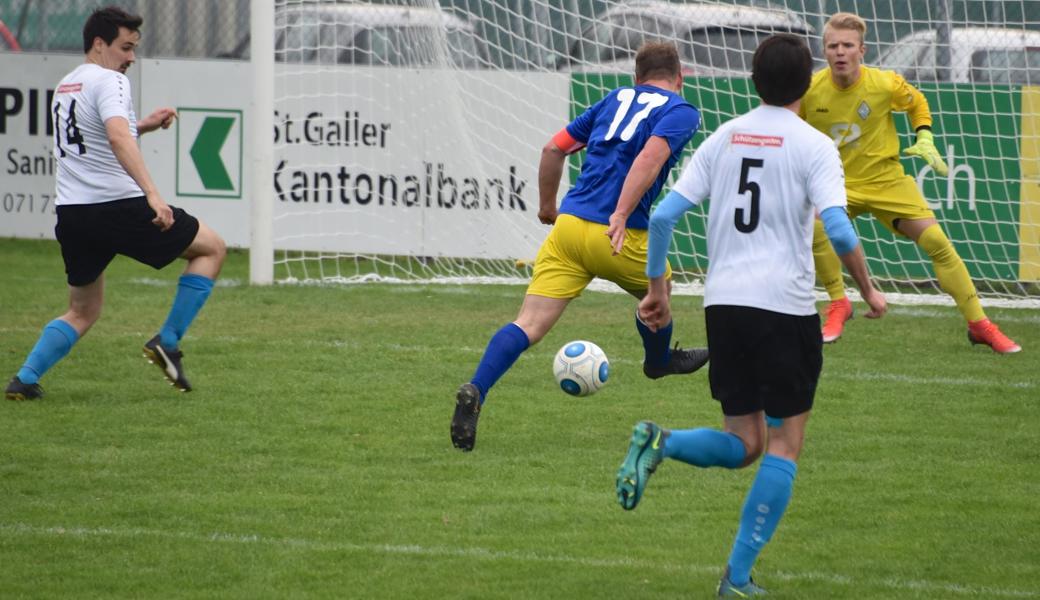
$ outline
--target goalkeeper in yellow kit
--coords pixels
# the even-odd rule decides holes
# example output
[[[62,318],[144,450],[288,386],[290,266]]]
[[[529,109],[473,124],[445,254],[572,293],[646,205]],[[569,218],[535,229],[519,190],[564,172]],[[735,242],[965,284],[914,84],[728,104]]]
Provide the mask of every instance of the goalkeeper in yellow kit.
[[[824,51],[829,67],[815,73],[809,90],[802,99],[800,114],[812,125],[835,140],[845,169],[848,208],[851,218],[869,211],[891,231],[909,237],[930,257],[941,288],[952,296],[968,323],[968,338],[973,343],[987,344],[997,353],[1013,353],[1022,348],[1006,336],[986,317],[964,263],[943,231],[911,176],[907,175],[899,161],[899,142],[892,112],[906,112],[916,135],[916,143],[902,153],[923,158],[938,176],[946,176],[948,169],[933,142],[931,112],[923,95],[895,72],[864,66],[866,23],[859,16],[849,13],[835,13],[828,21],[823,30]],[[816,220],[813,247],[817,277],[827,290],[831,300],[822,333],[824,343],[834,342],[841,335],[844,324],[852,315],[852,306],[845,294],[840,261],[825,235],[821,222]]]

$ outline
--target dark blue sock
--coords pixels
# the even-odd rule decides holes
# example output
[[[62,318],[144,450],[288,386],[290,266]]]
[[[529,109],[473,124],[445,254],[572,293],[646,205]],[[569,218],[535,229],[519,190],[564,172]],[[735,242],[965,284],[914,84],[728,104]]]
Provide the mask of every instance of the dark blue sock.
[[[671,351],[670,346],[673,326],[671,321],[666,327],[659,328],[657,332],[651,331],[649,327],[640,320],[637,311],[636,316],[636,327],[643,341],[645,356],[645,362],[650,365],[661,366],[667,364],[671,356]]]
[[[17,375],[20,380],[26,384],[38,383],[39,379],[55,364],[67,355],[79,338],[78,332],[66,322],[60,319],[54,319],[45,326],[38,340]]]
[[[729,560],[730,581],[737,586],[745,585],[749,580],[752,567],[759,553],[775,531],[790,499],[797,467],[795,462],[767,453],[762,461],[757,475],[745,501],[739,528]]]
[[[734,434],[705,428],[690,430],[672,430],[665,440],[664,456],[704,468],[718,466],[733,469],[738,468],[745,459],[746,451],[743,443],[739,437]]]
[[[159,331],[161,344],[167,350],[176,350],[186,331],[208,298],[214,285],[214,281],[204,276],[195,274],[184,274],[179,278],[176,295],[169,314],[166,321]]]
[[[482,405],[488,391],[505,373],[514,363],[517,359],[530,345],[529,339],[525,332],[514,323],[509,323],[497,331],[490,340],[482,358],[471,381],[480,391]]]

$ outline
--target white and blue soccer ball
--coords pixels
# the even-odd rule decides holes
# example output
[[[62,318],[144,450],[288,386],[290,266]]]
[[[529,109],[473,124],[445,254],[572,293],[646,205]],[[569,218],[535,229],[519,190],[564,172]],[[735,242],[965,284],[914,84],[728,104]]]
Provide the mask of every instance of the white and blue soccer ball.
[[[593,342],[578,340],[565,344],[557,353],[554,359],[553,368],[554,375],[561,389],[568,394],[574,396],[588,396],[599,390],[606,382],[609,376],[609,361],[601,348]]]

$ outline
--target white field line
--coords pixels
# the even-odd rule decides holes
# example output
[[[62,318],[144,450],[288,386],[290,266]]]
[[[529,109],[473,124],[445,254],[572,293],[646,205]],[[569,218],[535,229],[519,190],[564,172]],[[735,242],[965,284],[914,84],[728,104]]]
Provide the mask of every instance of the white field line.
[[[147,286],[156,287],[177,287],[177,281],[164,279],[152,278],[130,278],[130,283]],[[240,287],[246,283],[241,280],[233,278],[219,278],[214,282],[215,287]]]
[[[292,279],[276,281],[276,285],[331,286],[357,285],[368,283],[385,283],[399,285],[403,288],[432,289],[440,288],[448,293],[487,293],[478,286],[486,284],[524,287],[531,281],[525,278],[479,277],[450,277],[433,280],[416,280],[387,277],[368,273],[362,276],[335,277],[324,280],[302,280]],[[945,294],[922,293],[885,293],[889,305],[938,306],[955,307],[954,298]],[[997,307],[1035,309],[1040,307],[1040,300],[1035,297],[984,297],[979,299],[983,307]],[[700,283],[674,284],[672,295],[704,296],[704,285]],[[627,294],[615,284],[595,278],[587,289],[592,291]],[[176,285],[175,281],[152,278],[133,278],[130,282],[142,285],[165,287],[172,287]],[[249,284],[245,281],[234,279],[217,279],[217,287],[236,287]],[[822,302],[828,299],[826,291],[816,290],[816,300]],[[852,289],[847,291],[850,298],[857,302],[861,299],[857,291]]]
[[[852,381],[882,381],[920,385],[965,386],[1000,388],[1032,389],[1040,386],[1040,381],[1015,381],[966,377],[955,378],[947,377],[931,377],[890,373],[868,372],[859,371],[849,372],[825,367],[821,379],[838,379]],[[307,347],[360,348],[371,350],[379,349],[390,352],[432,352],[441,350],[432,346],[389,343],[371,344],[356,340],[336,340],[332,341],[302,340],[300,344]],[[481,357],[485,351],[485,347],[463,346],[453,350]],[[611,365],[641,366],[643,361],[634,359],[610,359]],[[248,338],[237,336],[221,336],[210,340],[225,343],[247,342]],[[17,330],[0,328],[0,332]]]
[[[856,381],[883,381],[923,385],[960,386],[972,386],[992,388],[1012,388],[1029,389],[1037,387],[1038,383],[1034,381],[1014,381],[972,378],[928,377],[906,375],[893,373],[847,372],[829,370],[825,367],[821,375],[821,379],[829,378]]]
[[[969,386],[993,388],[1010,388],[1031,389],[1040,386],[1039,381],[1013,381],[992,379],[963,377],[959,378],[918,376],[893,373],[865,372],[849,372],[825,366],[820,379],[838,379],[850,381],[882,381],[921,385],[950,386]],[[610,365],[642,366],[642,360],[624,359],[610,359]],[[463,347],[458,350],[481,356],[486,349],[473,347]]]
[[[1040,381],[1015,381],[975,378],[928,377],[893,373],[863,372],[846,372],[833,368],[825,368],[820,379],[837,379],[851,381],[881,381],[919,385],[964,386],[999,388],[1033,389],[1040,386]],[[438,350],[437,348],[423,345],[411,345],[390,343],[370,344],[355,340],[337,340],[331,341],[301,340],[300,344],[310,347],[353,348],[379,349],[391,352],[426,352]],[[231,344],[245,342],[249,339],[241,336],[218,336],[208,340]],[[611,365],[642,366],[642,360],[626,359],[610,359]],[[463,346],[455,349],[459,351],[475,355],[482,356],[486,348],[480,347]],[[0,328],[0,333],[23,333],[27,331],[37,332],[37,328]],[[143,338],[143,334],[133,336]]]
[[[930,318],[946,318],[959,316],[956,310],[952,308],[946,311],[928,308],[921,306],[897,306],[890,308],[889,314],[896,314],[902,316],[906,316]],[[998,324],[1011,323],[1023,323],[1040,325],[1040,313],[1035,313],[1012,311],[1007,311],[999,317],[992,317]]]
[[[369,544],[321,541],[298,538],[279,538],[256,535],[215,532],[208,534],[140,528],[84,527],[43,527],[20,523],[0,524],[0,531],[13,535],[60,538],[65,537],[90,538],[148,538],[174,539],[197,543],[258,544],[278,548],[326,551],[376,552],[384,554],[441,557],[461,557],[494,562],[503,561],[569,564],[592,568],[637,568],[644,571],[693,572],[718,576],[720,568],[715,566],[647,561],[629,558],[594,558],[561,554],[547,554],[531,552],[490,550],[477,547],[447,547],[411,545]],[[853,587],[871,586],[899,590],[912,590],[929,593],[984,597],[1023,598],[1040,598],[1040,591],[965,585],[925,580],[907,580],[894,578],[874,579],[858,579],[835,573],[778,571],[769,573],[769,577],[789,581],[818,581],[830,584]]]

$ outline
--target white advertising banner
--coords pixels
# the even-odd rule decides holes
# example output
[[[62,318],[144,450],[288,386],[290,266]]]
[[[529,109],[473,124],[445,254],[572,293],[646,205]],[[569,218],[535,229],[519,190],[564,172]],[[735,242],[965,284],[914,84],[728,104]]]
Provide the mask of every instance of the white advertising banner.
[[[164,199],[207,222],[233,246],[249,245],[249,206],[245,201],[248,185],[243,154],[249,136],[243,125],[251,82],[248,64],[229,61],[162,61],[145,60],[128,70],[137,117],[142,118],[161,105],[176,108],[180,117],[170,129],[144,134],[140,139],[142,152],[151,175]],[[0,236],[54,239],[54,214],[55,167],[52,155],[54,136],[63,134],[61,123],[56,129],[49,114],[50,99],[59,80],[84,60],[81,56],[0,54],[0,154],[4,160],[0,188]]]
[[[146,112],[164,106],[175,108],[179,116],[169,130],[160,130],[141,136],[141,148],[154,180],[165,200],[200,218],[223,237],[231,247],[248,247],[250,240],[250,181],[248,151],[252,143],[251,130],[246,124],[249,117],[252,79],[249,63],[233,61],[184,60],[144,60],[141,65],[141,90],[137,104]],[[138,112],[139,118],[149,113]]]
[[[569,120],[569,78],[563,74],[342,67],[290,73],[276,66],[275,161],[271,177],[274,208],[274,245],[276,249],[422,256],[530,259],[549,229],[538,222],[537,170],[541,146]],[[236,61],[145,60],[129,69],[138,119],[163,106],[174,107],[180,116],[171,128],[142,135],[140,148],[163,198],[206,221],[234,247],[249,246],[251,187],[250,64]],[[54,207],[53,125],[49,118],[49,95],[60,78],[82,61],[79,56],[0,54],[0,159],[3,165],[0,189],[0,236],[53,237]]]
[[[567,75],[549,74],[344,67],[313,73],[289,72],[280,68],[276,76],[274,247],[288,249],[446,257],[531,258],[549,229],[538,222],[537,169],[542,145],[568,121],[570,80]]]

